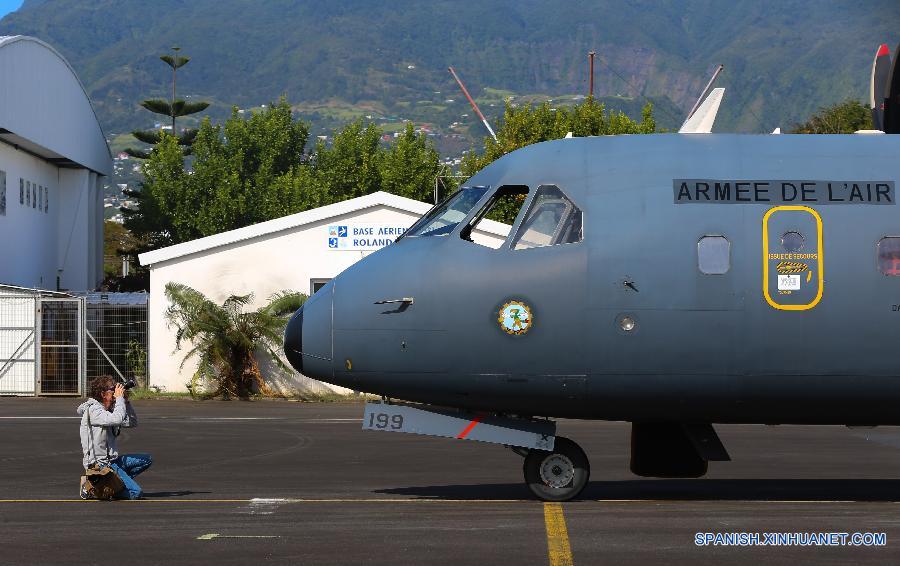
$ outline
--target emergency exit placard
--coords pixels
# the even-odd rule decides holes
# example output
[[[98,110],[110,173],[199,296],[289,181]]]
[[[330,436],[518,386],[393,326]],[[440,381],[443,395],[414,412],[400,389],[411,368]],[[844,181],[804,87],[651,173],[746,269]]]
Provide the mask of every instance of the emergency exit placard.
[[[824,273],[822,219],[815,210],[804,206],[779,206],[770,209],[764,216],[762,229],[763,245],[763,293],[768,304],[777,310],[807,310],[817,306],[823,295]]]

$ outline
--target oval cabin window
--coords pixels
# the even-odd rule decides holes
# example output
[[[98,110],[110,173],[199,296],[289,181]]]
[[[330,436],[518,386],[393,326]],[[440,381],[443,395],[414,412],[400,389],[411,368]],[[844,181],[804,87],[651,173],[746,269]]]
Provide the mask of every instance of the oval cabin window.
[[[877,249],[878,264],[881,271],[884,275],[891,276],[900,276],[900,237],[884,237],[878,242]]]

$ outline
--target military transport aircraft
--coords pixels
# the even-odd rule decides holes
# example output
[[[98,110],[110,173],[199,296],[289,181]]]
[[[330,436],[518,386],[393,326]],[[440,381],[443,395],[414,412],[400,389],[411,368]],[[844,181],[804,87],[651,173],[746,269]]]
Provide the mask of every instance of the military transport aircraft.
[[[707,462],[730,459],[712,425],[718,423],[900,425],[900,210],[896,185],[900,176],[900,136],[877,133],[845,135],[779,135],[673,134],[571,138],[532,145],[504,156],[468,180],[463,188],[432,209],[393,244],[355,264],[314,294],[287,324],[285,352],[294,368],[310,377],[384,397],[365,406],[363,429],[420,433],[504,444],[524,456],[524,479],[535,495],[548,501],[577,497],[589,478],[589,458],[575,442],[555,435],[554,417],[631,421],[631,471],[649,477],[698,477],[706,474]],[[499,203],[521,207],[500,247],[473,238],[473,233]],[[895,62],[881,123],[888,134],[900,133],[900,91]]]

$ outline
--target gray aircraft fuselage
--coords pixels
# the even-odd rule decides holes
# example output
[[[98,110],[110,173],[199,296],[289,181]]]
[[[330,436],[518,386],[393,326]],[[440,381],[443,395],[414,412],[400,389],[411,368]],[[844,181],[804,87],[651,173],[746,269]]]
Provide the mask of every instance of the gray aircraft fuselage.
[[[287,326],[285,349],[292,364],[305,375],[337,385],[399,399],[465,409],[535,416],[635,421],[730,423],[900,424],[900,277],[884,275],[877,256],[884,237],[900,236],[900,215],[894,186],[900,179],[900,135],[775,135],[663,134],[565,139],[528,146],[498,160],[467,181],[465,187],[490,187],[452,232],[438,235],[407,235],[349,268],[312,296]],[[583,213],[582,241],[517,250],[509,246],[540,186],[557,186]],[[499,187],[528,186],[528,196],[503,247],[495,250],[464,239],[460,234]],[[527,331],[515,335],[500,311],[509,303],[528,306]],[[710,258],[700,257],[702,240],[717,250]]]

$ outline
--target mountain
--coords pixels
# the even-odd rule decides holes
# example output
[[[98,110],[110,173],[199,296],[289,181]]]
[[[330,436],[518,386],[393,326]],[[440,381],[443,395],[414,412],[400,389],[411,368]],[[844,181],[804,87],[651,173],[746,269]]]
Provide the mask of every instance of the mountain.
[[[608,0],[553,2],[534,0],[493,0],[489,2],[349,0],[247,2],[243,0],[26,0],[22,8],[0,20],[0,35],[23,34],[39,37],[57,48],[74,66],[90,95],[108,134],[150,125],[153,116],[136,106],[144,97],[167,97],[170,75],[156,57],[176,44],[193,60],[179,75],[179,93],[214,102],[212,115],[224,115],[232,105],[254,107],[284,95],[303,112],[328,124],[358,114],[429,121],[447,129],[452,120],[467,123],[469,137],[484,135],[461,95],[446,69],[453,64],[479,102],[497,99],[484,109],[492,122],[503,109],[499,93],[552,97],[587,93],[587,51],[597,50],[596,83],[599,94],[637,109],[648,96],[658,101],[657,116],[664,125],[677,126],[719,62],[726,66],[718,85],[727,89],[716,130],[762,132],[803,120],[819,107],[847,98],[866,99],[870,64],[877,44],[900,42],[900,2],[893,0],[761,0],[746,3],[720,0]]]

